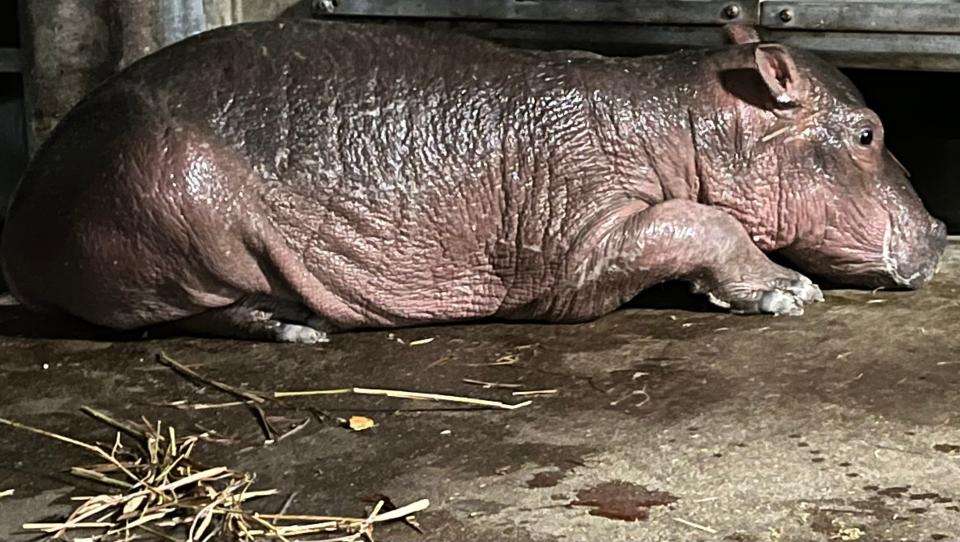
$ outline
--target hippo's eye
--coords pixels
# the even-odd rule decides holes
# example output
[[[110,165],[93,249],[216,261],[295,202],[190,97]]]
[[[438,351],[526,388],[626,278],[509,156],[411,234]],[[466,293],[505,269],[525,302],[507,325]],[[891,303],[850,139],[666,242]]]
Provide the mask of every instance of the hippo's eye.
[[[863,128],[859,133],[859,143],[864,146],[869,146],[873,142],[874,138],[874,134],[872,128]]]

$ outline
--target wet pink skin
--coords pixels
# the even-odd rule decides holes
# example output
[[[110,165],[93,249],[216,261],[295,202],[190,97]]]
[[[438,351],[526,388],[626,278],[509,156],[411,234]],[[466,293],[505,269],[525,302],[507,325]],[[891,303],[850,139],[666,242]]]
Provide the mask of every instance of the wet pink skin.
[[[148,56],[95,90],[68,115],[34,158],[8,213],[0,251],[5,277],[17,298],[33,309],[63,312],[121,330],[171,323],[184,331],[267,340],[317,342],[322,330],[402,326],[483,318],[577,322],[600,317],[653,284],[684,279],[719,305],[743,313],[797,314],[823,296],[803,272],[856,286],[917,288],[930,280],[945,245],[945,226],[928,214],[883,143],[883,126],[846,77],[809,53],[757,42],[751,30],[732,26],[730,47],[627,60],[582,53],[514,50],[460,35],[390,26],[292,21],[237,25],[204,33]],[[769,261],[772,251],[787,257],[796,270]]]

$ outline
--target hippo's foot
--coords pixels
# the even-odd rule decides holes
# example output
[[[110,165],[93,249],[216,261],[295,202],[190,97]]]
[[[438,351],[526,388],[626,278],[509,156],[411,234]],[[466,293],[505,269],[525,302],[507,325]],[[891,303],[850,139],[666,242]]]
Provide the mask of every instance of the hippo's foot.
[[[200,314],[170,324],[170,328],[176,331],[215,337],[274,342],[312,344],[329,342],[328,332],[332,331],[332,327],[323,319],[318,317],[303,305],[294,302],[259,296],[247,298],[227,307],[212,309]]]
[[[251,338],[264,337],[268,340],[278,342],[312,344],[329,342],[326,323],[321,319],[313,316],[307,318],[303,324],[291,323],[278,319],[279,315],[260,310],[255,310],[250,313],[252,320],[245,325]]]
[[[804,306],[824,300],[821,289],[809,279],[799,273],[771,263],[776,269],[776,273],[771,276],[750,278],[744,277],[737,281],[715,281],[713,285],[694,281],[693,292],[704,293],[713,304],[737,314],[803,315]]]

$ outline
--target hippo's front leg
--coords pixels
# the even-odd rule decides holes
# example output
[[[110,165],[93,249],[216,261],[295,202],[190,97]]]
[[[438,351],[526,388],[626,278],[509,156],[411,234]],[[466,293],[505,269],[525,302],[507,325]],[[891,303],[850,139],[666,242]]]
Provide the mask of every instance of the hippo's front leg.
[[[820,289],[805,276],[772,262],[751,240],[743,226],[730,215],[716,208],[685,200],[670,200],[628,215],[612,227],[607,226],[597,242],[576,252],[579,256],[564,263],[564,270],[551,293],[504,316],[542,318],[555,321],[581,321],[591,319],[613,310],[646,288],[665,281],[678,279],[690,282],[694,292],[706,294],[713,303],[737,313],[803,314],[803,305],[824,300]]]

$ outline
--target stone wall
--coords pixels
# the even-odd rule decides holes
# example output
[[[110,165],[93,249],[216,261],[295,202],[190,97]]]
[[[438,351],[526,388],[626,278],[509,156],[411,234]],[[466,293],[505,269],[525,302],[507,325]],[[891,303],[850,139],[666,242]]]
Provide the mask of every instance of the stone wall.
[[[309,17],[311,0],[20,0],[21,21],[25,64],[24,68],[29,143],[32,150],[46,137],[60,119],[79,99],[107,77],[152,51],[204,30],[239,22],[271,19],[279,17]]]

